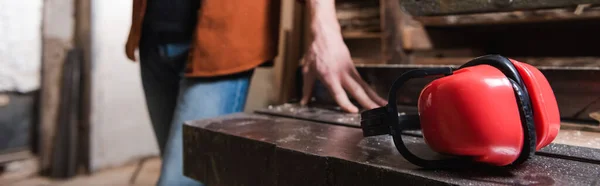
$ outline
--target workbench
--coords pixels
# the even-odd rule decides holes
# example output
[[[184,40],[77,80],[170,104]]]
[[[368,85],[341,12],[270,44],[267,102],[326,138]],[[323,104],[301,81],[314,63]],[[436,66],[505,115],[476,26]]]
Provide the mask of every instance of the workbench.
[[[387,95],[391,85],[403,72],[419,68],[461,65],[480,54],[501,54],[534,65],[546,76],[555,94],[562,119],[575,119],[596,123],[574,126],[595,130],[591,132],[571,130],[572,136],[559,135],[555,141],[542,149],[531,159],[518,167],[473,167],[464,169],[434,170],[420,168],[408,162],[397,152],[391,136],[363,137],[359,114],[349,114],[327,106],[314,105],[303,107],[296,104],[277,105],[250,113],[240,113],[185,123],[183,131],[184,159],[184,175],[212,186],[258,185],[262,186],[289,185],[519,185],[600,185],[600,142],[597,137],[600,132],[596,117],[600,108],[599,91],[600,59],[593,47],[598,41],[595,35],[600,29],[597,23],[600,19],[599,0],[551,1],[527,0],[520,1],[504,0],[469,0],[455,1],[433,0],[381,0],[372,2],[360,1],[341,1],[336,5],[343,36],[359,73],[378,95]],[[302,84],[297,62],[300,57],[299,44],[292,44],[299,38],[298,27],[286,36],[286,49],[282,57],[285,70],[281,72],[280,102],[292,102],[289,98],[299,98]],[[423,87],[434,79],[409,80],[398,93],[397,104],[408,106],[399,110],[408,114],[415,114],[418,97]],[[402,134],[407,147],[414,153],[427,159],[443,158],[427,147],[419,130],[405,130]],[[313,90],[313,102],[326,105],[336,104],[327,89],[317,82]],[[565,141],[578,141],[571,144]],[[294,21],[303,20],[295,17]]]
[[[267,108],[251,113],[239,113],[208,119],[186,122],[183,129],[184,157],[184,174],[192,178],[211,186],[258,185],[262,186],[289,185],[462,185],[600,185],[600,149],[581,147],[554,143],[544,148],[523,165],[512,168],[484,167],[473,167],[466,169],[438,170],[429,170],[418,167],[408,162],[397,152],[390,136],[363,137],[359,115],[340,112],[334,109],[314,107],[305,107],[294,104],[285,104]],[[418,155],[428,159],[440,158],[438,154],[428,148],[418,130],[410,131],[403,132],[403,138],[408,148]],[[415,110],[404,109],[400,111],[409,113]]]

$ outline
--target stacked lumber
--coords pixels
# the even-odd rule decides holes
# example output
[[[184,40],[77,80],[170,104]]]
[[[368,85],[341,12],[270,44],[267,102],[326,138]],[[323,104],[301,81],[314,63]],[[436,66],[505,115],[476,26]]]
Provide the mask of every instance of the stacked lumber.
[[[346,0],[344,1],[336,1],[336,13],[343,33],[351,35],[358,33],[377,33],[381,31],[380,26],[380,15],[379,0],[372,0],[356,1]]]

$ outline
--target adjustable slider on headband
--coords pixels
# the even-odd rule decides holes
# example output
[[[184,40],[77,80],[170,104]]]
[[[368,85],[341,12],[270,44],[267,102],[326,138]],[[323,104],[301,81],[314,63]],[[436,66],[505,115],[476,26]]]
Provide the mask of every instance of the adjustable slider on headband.
[[[365,111],[361,113],[361,127],[363,131],[363,136],[367,137],[372,136],[389,134],[394,135],[399,134],[400,131],[407,129],[416,129],[420,128],[418,115],[402,115],[397,112],[396,103],[396,90],[405,82],[413,78],[421,78],[430,76],[447,75],[452,75],[453,69],[449,67],[444,67],[442,68],[419,69],[410,71],[402,75],[393,85],[388,97],[389,103],[385,106]],[[400,125],[392,125],[397,122]]]
[[[387,106],[383,106],[385,107],[381,107],[365,111],[361,113],[361,127],[363,131],[363,136],[366,137],[382,135],[395,135],[400,133],[401,131],[406,130],[420,129],[420,120],[418,115],[407,115],[402,113],[398,113],[395,118],[393,115],[389,115],[387,110]],[[398,120],[400,124],[400,131],[395,131],[389,124],[393,122],[394,119]]]
[[[363,132],[363,136],[366,137],[382,135],[391,134],[392,130],[389,124],[392,122],[388,120],[387,107],[385,106],[365,111],[361,113],[361,127]]]

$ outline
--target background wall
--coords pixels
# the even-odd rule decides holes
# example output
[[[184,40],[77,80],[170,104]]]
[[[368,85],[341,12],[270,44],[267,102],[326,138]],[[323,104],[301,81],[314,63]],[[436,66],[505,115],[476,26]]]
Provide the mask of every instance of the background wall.
[[[158,155],[158,148],[154,138],[143,95],[140,75],[139,64],[130,61],[125,57],[124,47],[130,26],[131,18],[132,1],[118,0],[92,0],[92,85],[91,132],[91,169],[95,170],[119,165],[146,156]]]
[[[245,112],[250,113],[257,109],[265,108],[272,104],[276,104],[274,98],[276,92],[274,89],[274,80],[273,82],[274,75],[274,71],[272,67],[260,67],[255,70],[252,78],[248,93],[248,98],[246,102],[245,108]]]
[[[41,57],[42,49],[41,45],[42,25],[42,16],[43,0],[29,0],[25,1],[9,0],[0,0],[0,165],[4,163],[27,156],[31,148],[31,130],[35,123],[36,113],[34,109],[37,91],[40,87],[40,75]]]
[[[0,0],[0,92],[8,91],[27,92],[37,90],[40,84],[41,42],[42,0]]]

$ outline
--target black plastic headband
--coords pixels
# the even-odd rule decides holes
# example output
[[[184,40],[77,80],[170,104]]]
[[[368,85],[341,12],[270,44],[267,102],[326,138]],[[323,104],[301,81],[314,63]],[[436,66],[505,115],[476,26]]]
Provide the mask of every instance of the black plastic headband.
[[[405,115],[399,116],[396,105],[396,92],[407,80],[414,78],[421,78],[429,76],[444,75],[450,75],[454,72],[452,68],[444,67],[446,68],[432,68],[411,70],[401,75],[393,84],[388,95],[388,105],[361,113],[361,125],[364,137],[388,134],[392,135],[396,147],[402,156],[410,162],[421,167],[432,168],[447,168],[468,166],[473,164],[469,157],[463,156],[452,159],[432,160],[427,160],[420,158],[409,151],[402,140],[400,133],[408,125],[413,125],[420,122],[418,116],[410,115]],[[493,55],[477,58],[460,67],[461,68],[484,64],[492,66],[502,71],[504,75],[508,77],[512,85],[518,105],[524,136],[523,147],[519,156],[511,165],[519,164],[525,161],[534,154],[536,138],[535,128],[529,95],[517,70],[508,59],[501,56]]]

